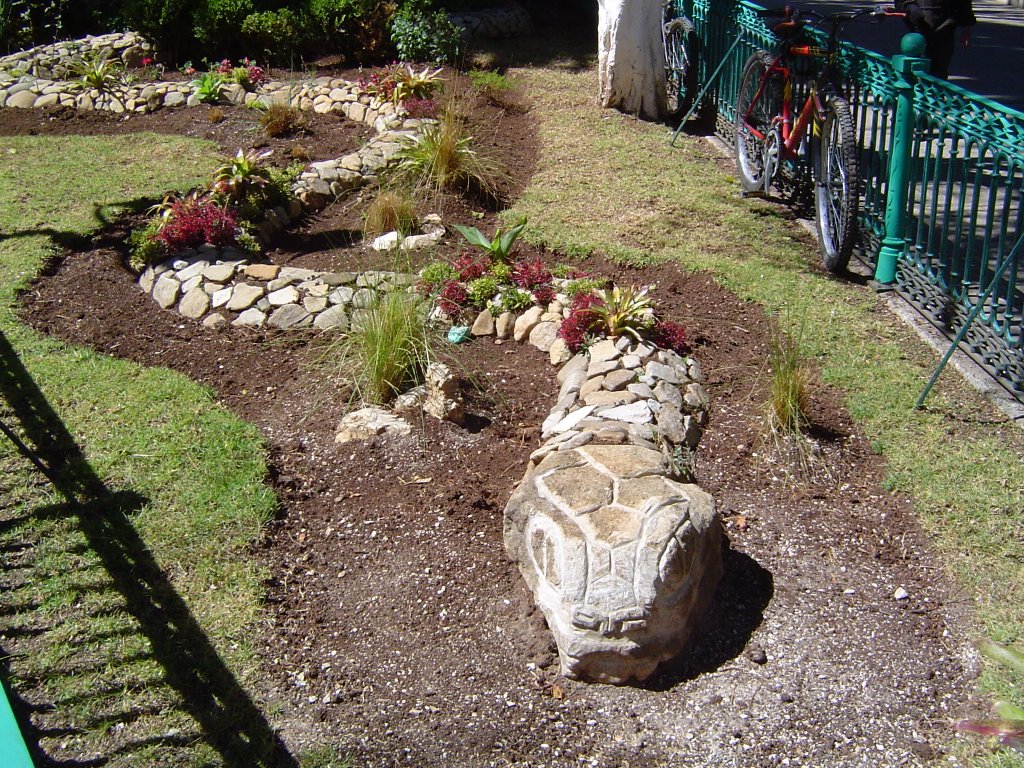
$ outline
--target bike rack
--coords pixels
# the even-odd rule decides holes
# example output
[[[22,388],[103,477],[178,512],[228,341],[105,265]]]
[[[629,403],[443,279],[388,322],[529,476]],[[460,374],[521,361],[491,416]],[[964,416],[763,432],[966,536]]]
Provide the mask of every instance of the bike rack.
[[[670,146],[674,146],[676,140],[687,122],[697,110],[707,93],[715,83],[733,52],[743,40],[744,36],[744,32],[741,28],[741,31],[727,51],[705,85],[698,94],[690,108],[680,121],[679,125],[675,130],[670,141]]]

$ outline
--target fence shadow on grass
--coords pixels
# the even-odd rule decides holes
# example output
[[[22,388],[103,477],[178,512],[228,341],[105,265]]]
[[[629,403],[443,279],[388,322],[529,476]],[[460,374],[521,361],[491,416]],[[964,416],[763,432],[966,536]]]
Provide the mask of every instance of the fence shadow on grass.
[[[0,392],[20,426],[26,441],[18,448],[51,481],[66,501],[32,511],[32,517],[74,517],[91,550],[97,555],[123,605],[149,643],[152,657],[162,667],[163,681],[177,692],[181,708],[197,722],[205,742],[221,756],[224,766],[280,768],[298,768],[298,764],[264,716],[222,660],[181,596],[177,593],[130,521],[148,501],[136,492],[111,489],[95,474],[76,442],[21,363],[14,349],[0,330]],[[34,727],[27,716],[33,708],[14,697],[12,702],[37,766],[84,766],[100,763],[84,761],[57,762],[43,754],[38,742],[44,734]],[[0,672],[9,672],[5,663]]]

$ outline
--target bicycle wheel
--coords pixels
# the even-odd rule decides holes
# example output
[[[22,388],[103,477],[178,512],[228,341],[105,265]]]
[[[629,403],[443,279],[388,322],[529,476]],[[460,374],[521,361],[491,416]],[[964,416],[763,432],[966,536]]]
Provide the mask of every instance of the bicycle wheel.
[[[825,119],[821,126],[820,137],[816,155],[814,200],[819,244],[826,269],[839,275],[847,269],[857,235],[857,219],[859,203],[859,178],[857,153],[853,122],[849,105],[845,99],[834,94],[824,96]]]
[[[666,110],[665,117],[669,120],[678,120],[689,110],[692,105],[697,92],[697,37],[694,26],[688,18],[675,16],[673,3],[666,3],[662,27],[662,33],[666,72]]]
[[[781,114],[783,89],[781,77],[769,73],[773,58],[768,52],[758,51],[749,58],[745,65],[741,79],[736,101],[735,150],[737,166],[742,187],[749,192],[763,189],[765,185],[765,145],[772,128],[772,121]]]

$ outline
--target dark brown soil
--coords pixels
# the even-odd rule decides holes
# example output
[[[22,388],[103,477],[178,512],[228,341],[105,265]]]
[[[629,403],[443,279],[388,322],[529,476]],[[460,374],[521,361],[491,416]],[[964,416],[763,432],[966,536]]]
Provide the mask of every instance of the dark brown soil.
[[[261,428],[270,446],[270,478],[282,507],[254,553],[272,573],[261,629],[265,663],[260,695],[281,712],[282,734],[297,752],[313,744],[337,744],[361,766],[888,766],[925,764],[940,755],[933,748],[965,694],[971,663],[948,586],[907,501],[882,490],[880,461],[844,410],[841,394],[820,383],[813,388],[814,472],[796,482],[759,439],[769,337],[764,312],[718,287],[709,277],[667,265],[636,271],[592,259],[583,266],[624,283],[653,283],[661,316],[685,324],[714,401],[711,425],[697,454],[696,481],[714,495],[728,537],[725,576],[702,628],[688,650],[640,688],[588,685],[561,679],[545,624],[502,548],[502,509],[523,471],[557,387],[547,357],[517,345],[477,341],[444,351],[466,380],[470,428],[424,419],[408,437],[335,445],[335,428],[344,411],[338,374],[325,363],[323,337],[258,331],[213,332],[158,307],[132,284],[115,227],[83,250],[66,253],[24,298],[24,318],[40,331],[148,365],[167,365],[213,387],[226,406]],[[210,137],[230,152],[258,141],[247,112],[225,109],[225,120],[212,125],[201,108],[118,122],[98,115],[5,110],[2,132],[56,133],[158,130]],[[372,261],[358,236],[363,202],[350,199],[304,222],[270,255],[275,262],[314,267],[364,266]],[[490,125],[492,147],[515,172],[508,195],[527,183],[537,155],[537,134],[528,110],[476,104],[476,125]],[[348,151],[366,134],[333,118],[313,118],[310,133],[297,139],[318,159]],[[433,201],[447,221],[493,228],[493,211],[474,219],[473,204],[447,197]],[[462,247],[449,237],[448,253]]]

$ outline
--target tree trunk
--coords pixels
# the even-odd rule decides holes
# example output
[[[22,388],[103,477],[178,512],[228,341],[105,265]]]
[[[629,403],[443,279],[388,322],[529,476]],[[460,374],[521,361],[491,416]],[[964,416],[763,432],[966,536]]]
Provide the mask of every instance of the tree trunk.
[[[599,80],[601,105],[649,119],[657,119],[664,109],[665,91],[664,55],[661,42],[662,4],[661,0],[599,0]]]

